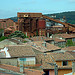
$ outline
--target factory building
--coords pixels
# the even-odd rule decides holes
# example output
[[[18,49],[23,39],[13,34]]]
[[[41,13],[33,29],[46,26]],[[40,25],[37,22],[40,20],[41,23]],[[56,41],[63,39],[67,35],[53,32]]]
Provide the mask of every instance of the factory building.
[[[45,19],[42,18],[42,13],[19,13],[17,14],[18,18],[19,30],[25,33],[27,37],[28,35],[29,37],[32,36],[41,35],[39,36],[45,35],[46,22]]]

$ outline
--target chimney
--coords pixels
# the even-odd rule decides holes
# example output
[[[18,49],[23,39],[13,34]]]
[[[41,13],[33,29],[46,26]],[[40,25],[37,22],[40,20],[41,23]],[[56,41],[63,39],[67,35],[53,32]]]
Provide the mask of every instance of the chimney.
[[[73,75],[75,74],[75,62],[72,62],[72,71]]]
[[[46,43],[45,40],[42,44],[42,46],[46,47]]]

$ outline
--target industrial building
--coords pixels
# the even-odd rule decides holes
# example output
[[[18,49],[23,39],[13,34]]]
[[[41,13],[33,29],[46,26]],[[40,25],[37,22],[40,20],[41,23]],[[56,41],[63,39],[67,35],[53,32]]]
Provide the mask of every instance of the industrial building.
[[[19,30],[23,32],[28,36],[42,35],[45,35],[45,31],[46,25],[45,19],[42,18],[42,13],[18,13],[18,19],[19,17],[18,22],[19,26]]]
[[[65,23],[55,19],[49,17],[44,15],[41,14],[43,13],[30,13],[18,12],[17,15],[18,16],[18,20],[19,30],[25,33],[27,37],[28,36],[31,37],[29,36],[34,36],[38,35],[43,36],[43,35],[48,37],[51,35],[49,34],[61,33],[65,33],[69,31],[70,32],[72,32],[75,28],[75,26],[71,24]],[[58,27],[52,27],[52,26],[56,24],[53,24],[53,25],[49,27],[46,27],[46,20],[48,19],[50,21],[57,23],[59,23],[63,25],[63,27],[60,27],[58,30]]]
[[[17,30],[22,31],[25,35],[29,37],[38,35],[41,36],[45,36],[50,37],[51,34],[64,33],[68,32],[69,33],[74,33],[75,29],[75,25],[74,25],[67,23],[61,21],[54,18],[53,19],[53,15],[52,17],[50,16],[51,17],[46,16],[41,13],[32,13],[18,12],[17,14],[17,18],[18,18],[17,22],[12,21],[14,20],[8,19],[0,19],[0,29],[4,29],[4,35],[7,36]],[[55,15],[54,16],[55,18]]]

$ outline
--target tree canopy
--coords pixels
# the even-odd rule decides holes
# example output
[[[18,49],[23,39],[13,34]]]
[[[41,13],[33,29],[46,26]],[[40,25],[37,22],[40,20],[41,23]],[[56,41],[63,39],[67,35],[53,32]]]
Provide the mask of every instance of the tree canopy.
[[[11,34],[8,36],[9,38],[16,37],[27,38],[25,34],[21,31],[15,31],[15,32]]]

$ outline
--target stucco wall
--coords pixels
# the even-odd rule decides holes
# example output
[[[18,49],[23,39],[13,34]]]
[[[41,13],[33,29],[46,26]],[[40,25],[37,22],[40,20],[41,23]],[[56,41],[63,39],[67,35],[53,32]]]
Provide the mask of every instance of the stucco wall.
[[[49,73],[49,75],[55,75],[55,74],[54,70],[50,70]]]
[[[20,66],[22,64],[25,66],[35,65],[36,64],[36,60],[35,57],[29,57],[31,58],[26,58],[26,61],[18,61],[20,60],[16,58],[10,59],[0,59],[0,63],[2,64],[6,64],[16,66]]]
[[[55,63],[59,66],[62,66],[62,61],[58,61]]]
[[[62,66],[62,61],[56,61],[56,62],[58,66]],[[72,66],[72,61],[68,61],[68,66]]]
[[[58,71],[58,75],[62,75],[67,74],[72,72],[72,69],[61,69],[59,70]]]
[[[24,66],[35,65],[36,64],[36,60],[35,57],[31,57],[27,58],[22,58],[25,60],[20,60],[18,57],[18,66],[23,65]]]
[[[10,65],[17,66],[17,59],[0,59],[1,64],[6,64]]]

